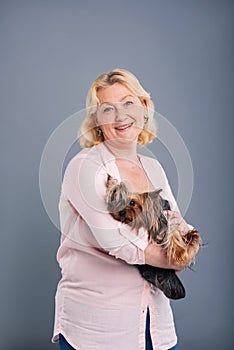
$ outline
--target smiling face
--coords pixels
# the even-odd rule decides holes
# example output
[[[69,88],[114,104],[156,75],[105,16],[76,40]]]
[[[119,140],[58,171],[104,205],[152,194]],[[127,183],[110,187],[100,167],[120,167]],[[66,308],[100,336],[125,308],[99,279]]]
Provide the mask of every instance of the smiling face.
[[[137,142],[138,137],[144,126],[144,116],[146,113],[146,107],[142,105],[141,100],[123,85],[119,83],[114,84],[104,88],[98,88],[97,95],[100,104],[97,111],[96,119],[96,123],[101,129],[105,140],[125,140]]]

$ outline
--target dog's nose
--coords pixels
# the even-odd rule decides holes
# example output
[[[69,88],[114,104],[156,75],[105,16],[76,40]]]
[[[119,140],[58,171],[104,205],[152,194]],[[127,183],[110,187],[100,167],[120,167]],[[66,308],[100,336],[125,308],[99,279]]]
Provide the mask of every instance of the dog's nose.
[[[122,219],[123,218],[126,216],[126,211],[124,210],[120,211],[119,210],[119,215]]]

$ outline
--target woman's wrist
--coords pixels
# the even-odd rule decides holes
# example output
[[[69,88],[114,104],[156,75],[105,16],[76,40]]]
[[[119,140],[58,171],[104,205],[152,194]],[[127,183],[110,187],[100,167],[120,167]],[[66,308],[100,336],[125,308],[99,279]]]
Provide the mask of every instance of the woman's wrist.
[[[171,268],[167,260],[166,252],[161,247],[154,243],[149,243],[144,252],[145,254],[145,262],[146,264],[161,268]]]
[[[160,268],[172,269],[177,271],[179,272],[185,269],[188,266],[175,266],[171,264],[169,264],[165,250],[155,243],[149,243],[146,248],[144,252],[145,256],[145,264],[153,266]]]

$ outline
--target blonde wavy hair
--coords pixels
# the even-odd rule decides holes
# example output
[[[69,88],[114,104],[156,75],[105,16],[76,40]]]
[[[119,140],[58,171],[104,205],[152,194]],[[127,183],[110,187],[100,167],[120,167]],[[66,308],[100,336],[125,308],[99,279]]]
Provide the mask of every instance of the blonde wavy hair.
[[[107,73],[105,73],[99,76],[93,83],[87,95],[86,102],[86,106],[87,114],[84,120],[78,133],[79,141],[82,148],[88,147],[92,147],[104,141],[103,135],[97,132],[97,126],[95,120],[95,118],[98,106],[100,103],[97,96],[97,93],[100,88],[105,88],[112,85],[116,83],[120,83],[130,90],[133,94],[139,98],[141,102],[147,109],[147,114],[148,120],[145,124],[143,129],[139,135],[137,144],[140,146],[144,146],[146,144],[151,142],[156,136],[156,124],[154,116],[154,104],[150,97],[150,93],[146,92],[139,82],[137,78],[130,72],[124,69],[115,69]]]

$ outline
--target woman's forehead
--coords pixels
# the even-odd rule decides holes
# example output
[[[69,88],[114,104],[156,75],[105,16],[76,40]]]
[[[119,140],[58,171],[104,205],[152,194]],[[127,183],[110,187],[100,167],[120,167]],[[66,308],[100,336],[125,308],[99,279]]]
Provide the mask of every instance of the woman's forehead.
[[[135,96],[127,87],[122,84],[118,83],[114,83],[114,84],[107,87],[103,87],[98,89],[97,93],[97,97],[98,97],[100,103],[111,102],[113,103],[120,102],[126,97],[131,96]]]

